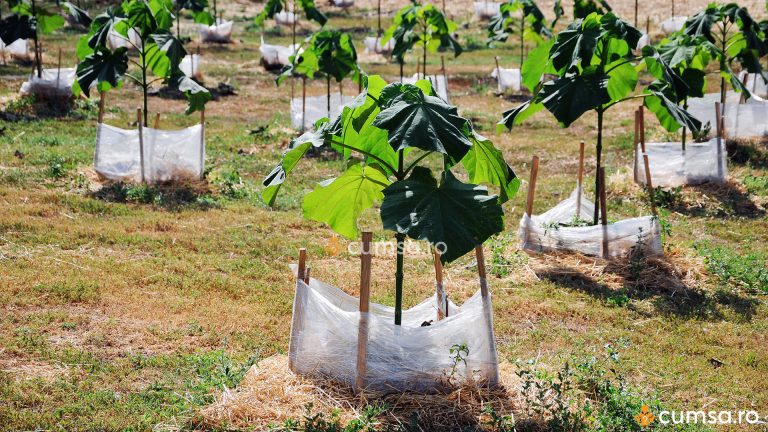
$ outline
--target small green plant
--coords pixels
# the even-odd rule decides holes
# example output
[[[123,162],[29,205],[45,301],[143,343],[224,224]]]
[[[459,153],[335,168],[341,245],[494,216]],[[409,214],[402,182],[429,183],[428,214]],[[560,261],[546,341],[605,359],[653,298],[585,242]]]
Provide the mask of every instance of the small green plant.
[[[97,284],[89,282],[77,281],[75,282],[58,282],[50,284],[38,284],[32,289],[38,294],[44,296],[50,301],[61,303],[82,303],[99,301],[100,295],[100,288]]]
[[[678,186],[677,187],[669,188],[654,187],[653,196],[654,201],[657,206],[664,208],[671,208],[677,205],[681,202],[682,191],[682,187]]]
[[[196,405],[203,405],[213,402],[213,390],[233,389],[237,386],[250,368],[258,362],[258,356],[251,357],[241,364],[235,364],[227,353],[223,349],[191,356],[191,363],[197,379],[188,385],[189,396]]]
[[[234,170],[219,174],[213,181],[219,188],[220,193],[224,196],[233,199],[242,199],[247,198],[250,194],[250,192],[243,180],[238,171]]]
[[[48,176],[56,179],[64,177],[66,174],[67,169],[65,165],[66,161],[61,155],[53,154],[48,157],[46,161],[47,167],[47,174]]]
[[[491,404],[483,405],[482,413],[488,418],[484,423],[487,428],[495,432],[511,432],[515,431],[515,421],[514,416],[510,414],[504,415],[499,414]]]
[[[290,418],[286,420],[279,426],[273,425],[268,429],[273,432],[375,432],[378,424],[377,417],[381,416],[389,407],[385,404],[380,404],[368,405],[364,407],[359,417],[351,421],[346,425],[342,424],[338,409],[334,410],[328,415],[320,412],[313,413],[314,405],[312,402],[305,405],[305,412],[301,419]]]
[[[458,344],[453,344],[449,350],[450,357],[452,362],[452,366],[450,371],[447,376],[447,379],[449,383],[452,381],[455,375],[460,364],[467,365],[466,359],[469,355],[469,348],[465,342]]]
[[[515,262],[507,256],[507,247],[509,240],[507,236],[499,235],[492,238],[490,244],[492,256],[491,257],[490,273],[500,278],[509,276],[514,266]]]
[[[760,291],[768,293],[768,257],[755,253],[740,254],[733,250],[723,246],[713,246],[707,242],[701,242],[694,245],[699,254],[704,257],[709,271],[719,279],[721,283],[733,288],[738,288],[750,291]]]
[[[573,409],[576,405],[576,401],[573,395],[575,387],[574,372],[567,361],[559,371],[552,374],[538,367],[537,361],[531,360],[524,363],[518,360],[516,375],[522,380],[521,391],[524,398],[528,416],[538,421],[546,423],[548,431],[577,431],[586,430],[586,421],[583,414],[579,410]]]
[[[639,229],[636,242],[629,255],[629,267],[630,279],[635,280],[639,279],[641,272],[646,266],[647,257],[646,250],[646,242],[643,235],[643,228],[639,226],[638,231]]]

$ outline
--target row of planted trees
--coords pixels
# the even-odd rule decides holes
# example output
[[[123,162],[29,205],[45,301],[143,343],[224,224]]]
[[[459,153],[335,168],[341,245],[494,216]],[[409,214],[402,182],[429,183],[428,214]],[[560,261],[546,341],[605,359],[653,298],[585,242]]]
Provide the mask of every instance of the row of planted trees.
[[[501,205],[516,193],[519,182],[499,150],[474,130],[471,123],[459,115],[457,109],[437,97],[428,82],[421,81],[416,85],[388,84],[378,77],[363,77],[366,89],[334,119],[328,120],[295,140],[279,164],[265,179],[264,201],[272,205],[284,181],[311,147],[328,145],[346,157],[358,155],[342,175],[319,185],[305,197],[302,207],[307,218],[326,223],[339,233],[353,240],[358,235],[357,220],[362,212],[380,202],[383,228],[393,231],[399,247],[407,237],[448,247],[440,259],[451,262],[503,228]],[[635,48],[643,33],[611,12],[593,10],[555,34],[532,3],[516,0],[502,8],[501,18],[493,23],[490,37],[500,41],[508,37],[510,21],[504,21],[503,14],[522,10],[527,24],[514,30],[537,35],[537,45],[529,54],[523,66],[523,84],[531,91],[532,99],[503,114],[499,129],[513,128],[537,112],[547,110],[566,128],[589,111],[595,113],[597,132],[595,143],[597,172],[602,165],[604,119],[616,105],[638,101],[648,108],[666,130],[701,132],[704,126],[686,111],[686,100],[706,93],[706,75],[715,62],[723,93],[728,81],[739,91],[746,91],[731,69],[734,63],[751,72],[762,73],[759,59],[768,53],[765,25],[754,21],[746,9],[733,4],[710,7],[689,19],[683,31],[638,52]],[[395,273],[396,324],[401,314],[403,250],[398,248]],[[426,54],[430,45],[414,35],[405,37],[406,31],[393,29],[390,37],[419,41]],[[423,164],[431,158],[441,159],[443,170],[437,177]],[[460,182],[453,173],[458,165],[464,166],[469,183]],[[498,188],[498,196],[489,195],[482,183]],[[597,224],[600,200],[596,198],[593,223]],[[648,73],[652,80],[640,80],[640,73]]]

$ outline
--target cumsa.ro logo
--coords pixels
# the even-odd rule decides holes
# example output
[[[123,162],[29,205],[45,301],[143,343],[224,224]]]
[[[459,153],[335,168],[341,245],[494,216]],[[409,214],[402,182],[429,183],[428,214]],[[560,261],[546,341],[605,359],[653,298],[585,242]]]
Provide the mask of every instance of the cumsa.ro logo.
[[[641,408],[641,412],[635,416],[635,418],[639,425],[644,428],[649,426],[655,419],[654,414],[650,412],[647,405],[643,405]]]

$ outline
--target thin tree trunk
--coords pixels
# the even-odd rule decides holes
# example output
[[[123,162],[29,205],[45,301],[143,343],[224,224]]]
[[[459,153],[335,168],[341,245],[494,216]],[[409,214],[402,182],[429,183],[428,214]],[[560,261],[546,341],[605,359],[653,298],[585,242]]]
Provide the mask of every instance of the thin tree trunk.
[[[377,34],[378,37],[381,37],[382,32],[381,17],[381,0],[378,0],[377,5],[377,23],[378,27]],[[377,44],[379,43],[377,39]]]
[[[147,76],[146,53],[145,51],[146,47],[146,41],[142,40],[141,49],[141,57],[142,63],[141,67],[142,71],[142,79],[143,101],[143,113],[144,119],[143,124],[148,126],[148,91]]]
[[[600,191],[599,176],[599,170],[601,166],[602,140],[603,114],[602,109],[597,110],[598,122],[598,131],[596,149],[596,163],[595,186],[594,214],[593,221],[594,225],[598,224],[600,209],[600,204],[599,195]]]
[[[41,52],[38,45],[39,44],[37,27],[35,28],[34,37],[35,61],[38,78],[42,78],[42,57]],[[35,0],[31,0],[31,8],[32,16],[36,18],[36,5]]]
[[[521,15],[520,36],[520,67],[522,73],[522,68],[524,60],[524,27],[525,15]]]
[[[330,77],[327,77],[327,114],[329,119],[331,116],[331,98],[330,81]]]
[[[177,39],[180,39],[180,7],[178,3],[181,0],[176,0],[176,23]]]
[[[422,65],[424,79],[426,79],[426,72],[427,52],[427,44],[426,37],[423,46],[424,50],[423,53],[423,67]]]
[[[686,143],[687,129],[684,125],[682,131],[682,137],[681,141],[682,147],[682,151],[685,152],[686,148]],[[684,101],[683,106],[684,110],[686,110],[686,112],[688,108],[687,97]]]
[[[292,48],[295,56],[296,36],[297,15],[296,12],[296,0],[293,1],[292,11],[293,15],[292,22]],[[292,75],[291,80],[291,100],[295,99],[294,98],[295,92],[295,79]]]

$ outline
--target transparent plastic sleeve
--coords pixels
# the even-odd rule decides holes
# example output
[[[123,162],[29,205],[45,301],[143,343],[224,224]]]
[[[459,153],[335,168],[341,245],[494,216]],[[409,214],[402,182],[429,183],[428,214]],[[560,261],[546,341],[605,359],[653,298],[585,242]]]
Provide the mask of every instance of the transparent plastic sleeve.
[[[330,117],[328,111],[328,103],[327,96],[314,96],[306,98],[306,110],[304,115],[302,111],[302,98],[295,98],[291,100],[291,119],[293,127],[297,129],[311,129],[316,121],[326,117],[333,119],[339,115],[344,105],[354,101],[354,96],[344,96],[343,98],[337,93],[332,93],[330,103]]]
[[[522,249],[539,252],[561,250],[575,251],[588,255],[614,258],[627,256],[633,248],[642,247],[649,254],[663,254],[658,217],[640,217],[623,220],[606,225],[596,225],[580,227],[559,226],[558,224],[568,224],[576,217],[578,189],[575,189],[568,198],[543,214],[531,216],[524,214],[520,222],[519,233]],[[595,205],[582,196],[579,215],[581,220],[592,220]]]
[[[699,184],[707,182],[725,182],[728,174],[727,165],[727,155],[724,139],[713,138],[707,142],[701,143],[687,142],[685,151],[683,151],[681,142],[645,143],[645,151],[648,156],[651,179],[653,186],[670,187]],[[639,183],[646,184],[646,178],[642,151],[638,144],[635,163],[635,177]]]
[[[520,91],[521,87],[521,78],[520,69],[515,68],[511,69],[498,68],[494,68],[491,73],[491,77],[498,80],[500,86],[502,91],[510,89],[516,92]]]
[[[364,40],[364,44],[366,48],[366,53],[386,54],[390,53],[394,48],[394,39],[391,39],[384,44],[382,38],[378,37],[366,37]]]
[[[200,178],[203,172],[205,156],[203,130],[201,123],[185,129],[172,131],[143,128],[144,168],[144,180],[149,183],[153,183]],[[140,138],[138,130],[125,130],[101,123],[97,127],[97,137],[94,158],[94,167],[97,173],[110,180],[138,182],[142,180],[141,173]]]
[[[475,14],[478,18],[483,19],[489,19],[498,14],[500,10],[500,3],[496,2],[482,1],[480,2],[474,2],[474,8]]]
[[[300,46],[298,44],[287,46],[273,45],[267,44],[262,42],[259,48],[260,54],[263,62],[270,66],[285,66],[290,64],[290,57],[296,53],[296,49]]]
[[[3,56],[7,56],[12,58],[21,59],[30,59],[33,57],[33,53],[30,49],[28,39],[18,39],[6,46],[0,39],[0,52]]]
[[[448,102],[450,101],[447,87],[448,83],[447,79],[445,75],[427,75],[426,78],[423,74],[417,73],[410,77],[404,77],[402,82],[406,84],[414,84],[421,79],[425,79],[431,82],[434,90],[443,100]]]
[[[180,70],[188,77],[192,78],[196,77],[200,75],[200,65],[201,59],[200,55],[196,54],[187,54],[182,60],[179,65]]]
[[[666,34],[670,34],[682,29],[684,25],[688,18],[687,16],[677,16],[675,17],[671,17],[661,22],[660,24],[662,32]]]
[[[479,291],[460,307],[448,302],[448,318],[436,321],[437,301],[434,296],[403,312],[401,326],[394,325],[394,308],[372,303],[368,313],[359,312],[359,300],[345,293],[340,289],[311,278],[308,285],[298,279],[295,294],[289,356],[294,372],[306,375],[330,378],[354,387],[358,375],[358,343],[365,343],[364,366],[361,381],[364,389],[385,392],[433,392],[447,387],[449,378],[455,383],[467,379],[479,380],[493,386],[498,383],[498,364],[493,333],[492,311],[490,295],[483,297]],[[468,350],[464,361],[454,362],[450,351],[453,346],[465,344]],[[424,321],[434,321],[428,326],[421,326]]]
[[[28,81],[23,82],[19,92],[23,95],[29,95],[33,94],[51,97],[68,97],[72,95],[72,86],[75,80],[76,72],[76,68],[63,68],[59,69],[46,69],[42,70],[42,75],[39,79],[35,73],[30,74]]]
[[[731,138],[757,137],[768,136],[768,102],[755,94],[741,104],[741,93],[730,91],[726,95],[726,102],[724,113],[725,136]],[[703,123],[709,123],[712,131],[715,132],[715,103],[721,100],[720,93],[710,93],[701,98],[689,99],[689,105],[688,112]]]
[[[231,37],[233,29],[233,22],[217,19],[216,23],[212,25],[201,25],[199,31],[202,42],[208,42],[225,43],[231,41]]]

